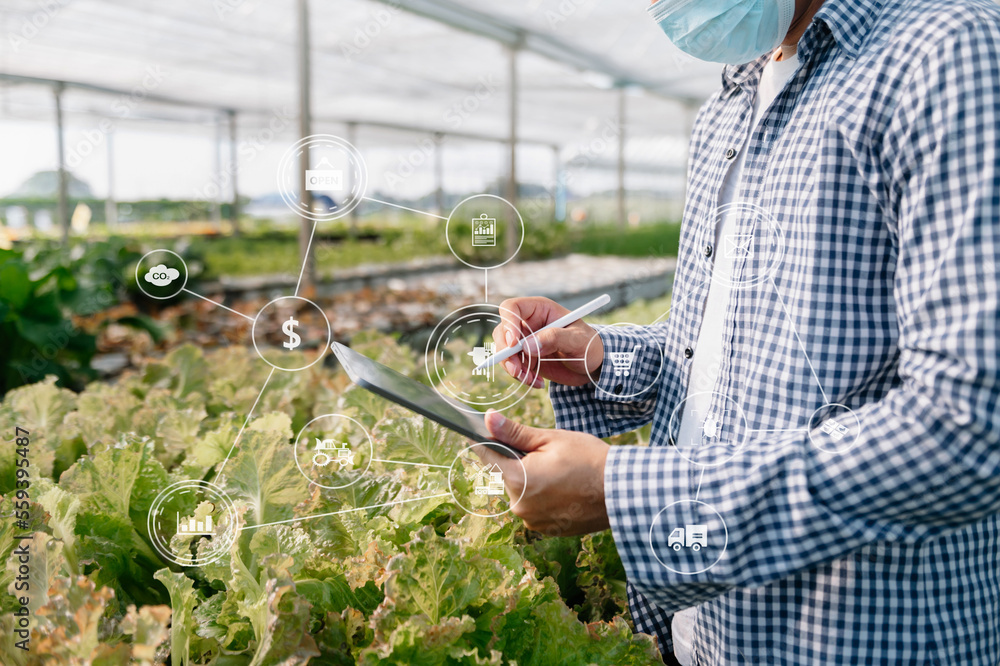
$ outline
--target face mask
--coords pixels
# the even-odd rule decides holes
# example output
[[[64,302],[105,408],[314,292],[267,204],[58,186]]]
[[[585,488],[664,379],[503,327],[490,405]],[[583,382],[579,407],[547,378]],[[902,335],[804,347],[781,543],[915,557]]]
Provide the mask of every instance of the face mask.
[[[788,31],[794,14],[795,0],[659,0],[648,9],[650,13],[673,44],[686,53],[700,60],[730,64],[741,64],[749,62],[776,49]]]

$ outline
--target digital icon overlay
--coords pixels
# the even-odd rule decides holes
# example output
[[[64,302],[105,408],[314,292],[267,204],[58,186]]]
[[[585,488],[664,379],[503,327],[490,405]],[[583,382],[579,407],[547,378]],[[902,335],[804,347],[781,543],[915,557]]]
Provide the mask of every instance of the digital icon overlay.
[[[496,219],[488,217],[487,213],[482,213],[479,218],[472,218],[472,245],[475,247],[494,247],[496,244]]]
[[[475,495],[500,495],[504,493],[503,476],[502,471],[498,465],[494,464],[490,465],[485,465],[476,470],[472,476],[474,488]]]
[[[429,382],[438,393],[452,401],[460,408],[471,413],[478,413],[489,408],[501,411],[509,408],[525,397],[530,387],[491,366],[480,370],[475,367],[494,354],[496,349],[491,333],[506,317],[513,321],[520,321],[516,314],[498,306],[484,303],[466,306],[453,311],[436,326],[429,337],[426,349],[426,369]],[[523,334],[530,335],[532,330],[522,321]]]
[[[160,491],[151,505],[147,519],[147,528],[152,544],[165,560],[180,566],[202,566],[216,561],[226,553],[235,539],[237,532],[237,516],[234,504],[220,486],[201,480],[186,480],[177,482]]]
[[[483,302],[457,309],[438,322],[428,341],[425,364],[429,382],[443,396],[470,413],[512,407],[530,388],[495,368],[477,368],[498,351],[491,332],[501,321],[519,321],[516,315],[490,303],[486,283]],[[149,512],[148,527],[153,544],[165,559],[180,566],[197,566],[217,560],[230,547],[241,529],[242,517],[221,486],[197,480],[170,485],[158,495]],[[337,137],[316,135],[294,145],[286,154],[279,177],[283,198],[293,211],[317,223],[343,216],[361,204],[367,182],[364,163],[353,147]],[[341,413],[318,415],[299,429],[294,442],[295,464],[304,478],[319,489],[342,489],[357,483],[368,473],[373,462],[444,468],[441,464],[378,458],[375,440],[363,423]],[[320,305],[298,295],[299,284],[293,294],[271,300],[253,317],[209,301],[252,322],[251,336],[256,351],[275,371],[301,371],[322,360],[332,340],[332,325]],[[649,546],[660,565],[678,573],[692,574],[707,570],[724,556],[729,536],[722,514],[698,498],[700,483],[693,499],[677,501],[663,508],[650,525]],[[502,198],[484,194],[461,201],[446,219],[445,236],[452,253],[466,266],[487,272],[514,259],[524,240],[524,224],[517,210]],[[519,502],[529,481],[520,458],[493,462],[495,444],[476,443],[459,452],[448,468],[448,492],[400,499],[403,503],[448,495],[465,511],[486,518],[503,515]],[[722,235],[723,256],[742,268],[724,279],[734,289],[757,287],[769,281],[785,250],[781,230],[767,212],[743,202],[717,210],[716,221],[729,220],[733,232]],[[746,413],[731,396],[713,394],[710,408],[693,412],[696,423],[690,441],[673,441],[675,451],[695,466],[718,466],[737,456],[752,432]],[[637,397],[657,384],[666,360],[664,345],[644,336],[643,343],[607,352],[607,365],[617,384],[616,397]],[[209,300],[186,289],[188,272],[181,256],[163,248],[145,254],[136,267],[136,284],[150,298],[167,299],[184,292]],[[857,414],[845,406],[829,402],[815,411],[807,426],[809,440],[824,451],[841,454],[857,442],[862,427]],[[302,208],[303,191],[313,194],[313,201],[327,200],[323,208]],[[671,415],[670,436],[677,437],[683,400]],[[241,429],[215,477],[223,481],[225,467],[240,441]],[[258,404],[254,401],[243,427],[249,422]],[[311,166],[303,173],[298,165],[305,158]],[[632,323],[610,324],[627,332]],[[532,334],[524,322],[520,322],[523,336]],[[592,376],[596,391],[607,390]]]

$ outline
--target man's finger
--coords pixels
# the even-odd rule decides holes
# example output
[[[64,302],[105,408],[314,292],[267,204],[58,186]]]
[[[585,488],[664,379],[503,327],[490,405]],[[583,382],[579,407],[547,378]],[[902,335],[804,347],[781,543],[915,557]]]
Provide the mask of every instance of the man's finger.
[[[535,450],[546,441],[546,430],[530,427],[507,419],[494,410],[489,410],[486,414],[485,420],[488,429],[495,439],[521,451],[528,452]]]
[[[560,352],[565,353],[575,353],[577,331],[564,328],[556,328],[543,330],[525,338],[524,343],[525,352],[529,357],[541,358],[551,356]]]

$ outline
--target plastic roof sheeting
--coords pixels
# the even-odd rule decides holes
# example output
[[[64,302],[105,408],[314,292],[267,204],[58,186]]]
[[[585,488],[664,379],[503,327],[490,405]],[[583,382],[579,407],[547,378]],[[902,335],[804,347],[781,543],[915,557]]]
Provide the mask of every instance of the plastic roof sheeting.
[[[0,54],[0,73],[84,83],[135,93],[117,96],[72,88],[63,95],[66,116],[112,117],[128,123],[166,124],[172,132],[188,123],[194,132],[215,126],[221,109],[237,110],[241,132],[269,126],[277,118],[297,115],[296,4],[293,0],[177,0],[167,3],[150,0],[7,0],[0,11],[0,32],[8,36]],[[412,147],[414,135],[380,126],[405,125],[423,129],[505,139],[508,132],[509,59],[505,45],[379,0],[310,1],[314,131],[343,132],[345,121],[361,121],[366,145]],[[496,25],[514,26],[545,39],[565,44],[654,89],[627,89],[626,128],[628,158],[650,171],[661,165],[675,169],[684,166],[686,135],[697,103],[719,85],[719,67],[680,57],[646,14],[644,3],[615,0],[514,0],[489,4],[476,0],[399,0],[402,4],[492,14]],[[595,71],[586,71],[524,49],[519,52],[518,133],[522,142],[563,147],[564,160],[587,150],[616,123],[618,100],[614,77]],[[53,117],[52,91],[43,86],[0,81],[0,117],[43,120]],[[590,160],[595,169],[614,163],[615,150],[608,149]],[[293,137],[298,123],[293,119],[285,130]]]

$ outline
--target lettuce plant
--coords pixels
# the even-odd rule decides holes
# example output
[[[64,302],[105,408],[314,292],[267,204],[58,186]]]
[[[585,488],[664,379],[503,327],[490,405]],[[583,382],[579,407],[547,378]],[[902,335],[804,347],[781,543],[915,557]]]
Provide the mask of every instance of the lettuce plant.
[[[274,374],[221,477],[218,472],[269,370],[250,350],[229,347],[206,354],[188,345],[110,383],[93,383],[77,394],[57,386],[54,377],[9,391],[0,406],[0,427],[11,433],[16,425],[31,431],[31,500],[33,627],[29,654],[0,642],[0,664],[150,664],[240,666],[315,664],[657,664],[661,660],[651,637],[632,632],[624,601],[624,574],[610,534],[542,539],[509,514],[489,519],[466,513],[448,494],[446,466],[465,445],[458,436],[352,386],[343,373],[318,365],[302,372]],[[220,560],[184,569],[161,559],[147,532],[146,515],[157,494],[170,483],[194,478],[221,484],[233,500],[243,529]],[[378,458],[423,463],[427,466],[374,462],[360,483],[333,491],[311,486],[295,467],[292,443],[296,432],[313,417],[335,411],[363,422],[374,438]],[[0,555],[9,563],[14,534],[26,531],[13,523],[13,455],[0,456]],[[356,347],[415,377],[422,377],[417,355],[388,338],[357,339]],[[512,409],[511,416],[542,424],[551,423],[551,407],[538,391]],[[16,601],[9,593],[0,597],[0,630],[10,635]],[[10,563],[0,573],[5,590],[14,581],[15,569]]]

